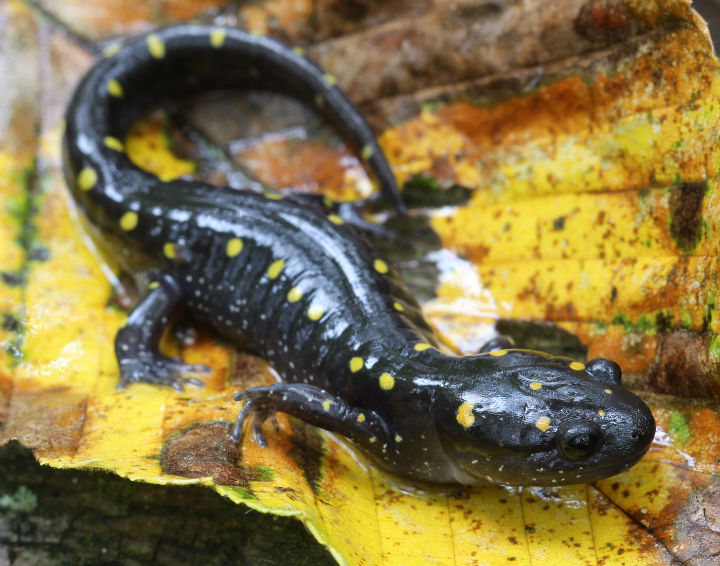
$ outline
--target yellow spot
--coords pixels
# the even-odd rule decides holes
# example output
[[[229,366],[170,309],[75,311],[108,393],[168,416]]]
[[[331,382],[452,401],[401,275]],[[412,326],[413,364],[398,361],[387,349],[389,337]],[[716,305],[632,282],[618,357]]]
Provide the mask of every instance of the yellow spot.
[[[137,226],[138,222],[138,214],[132,211],[128,211],[121,217],[119,223],[122,230],[127,231],[133,230]]]
[[[303,57],[305,56],[307,52],[305,48],[299,46],[295,46],[292,50],[297,55]]]
[[[310,320],[316,321],[322,317],[325,311],[323,307],[319,305],[311,305],[307,312],[307,315]]]
[[[398,443],[402,442],[403,438],[398,434],[396,434],[395,437],[395,441]]]
[[[404,310],[404,308],[402,304],[396,301],[393,303],[393,307],[396,311],[401,312],[405,311]]]
[[[490,355],[493,356],[498,357],[506,355],[508,352],[507,350],[501,349],[502,350],[497,350],[489,352]]]
[[[337,78],[333,75],[330,73],[325,73],[323,76],[326,82],[331,85],[333,86],[337,84]]]
[[[369,439],[370,444],[371,443],[375,443],[377,439],[374,436]]]
[[[148,287],[150,289],[154,289],[159,287],[160,283],[158,281],[154,281],[150,283]]]
[[[361,151],[361,156],[364,161],[368,161],[372,156],[374,152],[374,149],[372,145],[368,144],[363,147]]]
[[[333,223],[337,225],[339,225],[344,224],[344,220],[339,216],[335,214],[331,214],[328,216],[328,220]]]
[[[389,272],[389,268],[386,262],[381,259],[376,259],[374,262],[374,267],[377,272],[381,274],[385,274]]]
[[[536,421],[535,426],[540,430],[543,432],[547,431],[550,428],[551,420],[550,418],[546,416],[542,416]]]
[[[607,413],[603,410],[598,410],[598,415],[602,417],[604,417],[606,414]]]
[[[282,259],[279,259],[271,263],[269,267],[268,266],[267,274],[270,279],[276,279],[281,273],[284,268],[286,262]]]
[[[120,83],[115,79],[111,79],[107,81],[106,86],[107,91],[110,95],[114,97],[119,98],[123,97],[124,92],[122,87]]]
[[[164,58],[165,54],[165,45],[158,35],[154,34],[151,34],[146,37],[146,41],[148,49],[153,58],[160,59]]]
[[[537,391],[541,389],[542,388],[542,384],[538,382],[532,382],[530,383],[530,387],[533,391]]]
[[[294,303],[298,301],[302,298],[303,294],[302,290],[298,287],[294,287],[287,293],[287,298],[289,302]]]
[[[426,343],[418,343],[414,345],[414,349],[419,352],[421,352],[431,348],[431,345]]]
[[[350,360],[349,365],[350,369],[352,373],[356,373],[357,372],[364,367],[364,361],[362,357],[354,357]]]
[[[366,418],[364,414],[365,413],[360,413],[357,418],[357,422],[361,423],[365,422]]]
[[[575,361],[571,363],[570,362],[569,366],[572,370],[579,371],[581,371],[585,369],[585,365],[584,364],[580,362]]]
[[[105,47],[103,50],[103,54],[107,57],[111,57],[117,54],[121,49],[123,45],[119,42],[113,42]]]
[[[114,137],[110,136],[106,136],[104,139],[104,145],[109,148],[119,152],[124,152],[124,146],[122,142],[118,139]]]
[[[325,399],[322,404],[324,411],[327,412],[330,410],[330,405],[331,407],[332,401],[329,399]]]
[[[324,196],[323,199],[323,204],[328,208],[333,208],[334,204],[335,204],[332,198],[328,197],[329,196]]]
[[[234,257],[238,255],[242,251],[243,247],[243,240],[240,238],[232,238],[227,242],[226,249],[226,253],[228,257]]]
[[[457,422],[466,429],[472,426],[475,422],[475,418],[472,412],[474,408],[473,404],[469,402],[463,402],[459,407],[457,411],[456,418]]]
[[[210,36],[210,43],[212,47],[217,48],[221,47],[225,41],[226,35],[226,30],[221,28],[216,28],[211,31]]]
[[[390,390],[394,388],[395,382],[395,378],[390,374],[384,371],[379,378],[379,382],[380,386],[383,390]]]
[[[175,259],[176,255],[176,253],[175,244],[171,242],[168,242],[164,244],[163,248],[163,252],[165,256],[169,259]]]
[[[96,185],[98,177],[97,176],[97,172],[93,169],[89,167],[84,167],[78,175],[77,182],[81,190],[86,191],[90,190]]]
[[[283,199],[283,195],[279,193],[265,193],[265,197],[271,200],[281,200]]]
[[[608,394],[612,394],[612,390],[610,389],[604,389],[604,393]]]

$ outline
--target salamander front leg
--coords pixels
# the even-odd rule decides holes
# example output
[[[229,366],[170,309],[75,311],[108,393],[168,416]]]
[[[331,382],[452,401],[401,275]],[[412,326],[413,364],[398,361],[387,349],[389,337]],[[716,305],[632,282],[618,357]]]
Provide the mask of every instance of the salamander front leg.
[[[362,447],[371,450],[373,445],[383,444],[388,435],[385,423],[375,412],[360,409],[318,387],[305,384],[278,383],[270,386],[255,387],[235,394],[234,399],[245,403],[238,417],[232,436],[235,443],[240,443],[247,420],[252,416],[255,439],[262,447],[267,445],[260,428],[264,420],[273,412],[284,412],[314,426],[343,435]]]
[[[208,373],[208,366],[185,364],[181,358],[164,356],[158,350],[159,341],[170,317],[176,309],[179,299],[179,292],[175,283],[171,278],[164,276],[151,284],[147,294],[130,314],[126,325],[118,331],[115,341],[115,349],[120,371],[120,380],[118,388],[123,388],[134,382],[140,382],[171,386],[181,392],[186,384],[199,387],[204,385],[200,380],[182,377],[184,373]]]

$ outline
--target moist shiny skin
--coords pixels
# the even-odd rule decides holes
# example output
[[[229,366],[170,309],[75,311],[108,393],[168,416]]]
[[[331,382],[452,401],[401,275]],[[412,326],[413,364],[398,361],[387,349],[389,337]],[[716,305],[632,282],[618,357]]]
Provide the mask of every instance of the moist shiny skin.
[[[646,404],[621,386],[619,366],[602,358],[583,363],[539,352],[514,349],[501,339],[474,356],[457,357],[443,353],[418,304],[395,273],[333,204],[329,208],[314,198],[230,189],[192,180],[163,181],[135,167],[126,156],[122,141],[133,118],[164,98],[223,88],[269,89],[286,94],[314,107],[362,156],[389,201],[402,211],[402,203],[389,167],[367,124],[335,85],[334,78],[318,69],[301,55],[273,41],[231,29],[180,25],[126,42],[120,51],[99,61],[81,81],[68,108],[64,141],[66,177],[73,195],[98,237],[146,292],[115,340],[122,387],[136,381],[182,387],[188,373],[201,369],[161,355],[156,346],[171,315],[181,308],[228,340],[269,360],[282,376],[283,383],[241,391],[235,398],[244,401],[235,434],[240,437],[247,421],[253,421],[257,441],[265,443],[259,426],[272,412],[281,411],[348,438],[380,466],[406,479],[440,482],[549,485],[590,481],[625,470],[645,453],[654,435],[654,420]]]

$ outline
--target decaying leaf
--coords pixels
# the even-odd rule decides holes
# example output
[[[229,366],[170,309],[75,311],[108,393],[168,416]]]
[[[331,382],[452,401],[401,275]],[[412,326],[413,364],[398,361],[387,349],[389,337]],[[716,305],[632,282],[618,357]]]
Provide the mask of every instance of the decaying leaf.
[[[225,434],[238,409],[231,396],[239,389],[273,382],[273,372],[262,361],[232,350],[203,331],[168,334],[164,347],[212,368],[203,388],[180,392],[139,384],[118,391],[113,339],[133,298],[88,238],[65,189],[60,164],[61,115],[73,85],[111,37],[193,17],[212,22],[207,2],[165,3],[162,14],[145,7],[129,13],[98,2],[47,4],[48,13],[13,0],[0,7],[4,100],[0,107],[0,203],[0,439],[20,439],[41,462],[58,467],[108,470],[141,482],[203,485],[257,510],[299,517],[342,564],[714,564],[718,555],[719,392],[717,288],[720,151],[720,72],[704,24],[684,0],[556,2],[314,2],[269,0],[226,10],[225,21],[309,45],[309,53],[335,75],[374,122],[398,179],[431,196],[432,208],[412,210],[410,224],[425,214],[440,246],[397,264],[412,282],[437,272],[436,296],[424,304],[425,312],[446,341],[462,352],[472,351],[491,333],[496,322],[515,318],[519,345],[532,345],[540,333],[558,350],[569,346],[618,360],[632,386],[644,392],[659,426],[650,454],[628,472],[593,484],[554,488],[407,486],[379,471],[342,441],[283,415],[266,424],[267,450],[247,438],[240,453]],[[167,178],[193,172],[222,184],[247,173],[266,184],[351,198],[368,193],[372,185],[358,161],[303,110],[253,93],[234,100],[209,99],[182,105],[178,119],[198,135],[192,141],[171,114],[156,114],[137,124],[126,143],[136,163]],[[272,105],[286,116],[269,124],[261,109]],[[468,201],[457,205],[459,187],[470,188]],[[200,138],[215,150],[209,154],[191,142]]]

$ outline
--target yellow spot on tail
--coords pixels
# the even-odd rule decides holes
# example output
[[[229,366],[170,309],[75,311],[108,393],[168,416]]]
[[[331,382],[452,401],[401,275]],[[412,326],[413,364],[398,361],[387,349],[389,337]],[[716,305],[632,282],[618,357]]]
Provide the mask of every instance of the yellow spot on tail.
[[[221,47],[225,41],[226,35],[226,30],[221,28],[216,28],[211,31],[210,36],[210,43],[212,47],[217,48]]]
[[[165,256],[169,259],[175,259],[176,255],[176,253],[175,244],[171,242],[168,242],[164,244],[163,248],[163,252]]]
[[[122,86],[116,79],[109,79],[106,84],[106,88],[108,93],[112,96],[118,98],[123,97],[124,93]]]
[[[380,375],[379,380],[380,387],[384,390],[388,391],[393,389],[395,384],[395,378],[389,373],[385,372]]]
[[[325,399],[322,404],[324,411],[327,412],[330,410],[330,405],[331,407],[332,401],[329,399]]]
[[[106,136],[104,139],[104,145],[109,148],[116,151],[120,152],[124,152],[124,146],[122,142],[118,139],[114,137],[110,136]]]
[[[604,417],[606,414],[607,413],[603,410],[599,410],[598,413],[599,416]]]
[[[530,383],[530,387],[533,391],[537,391],[541,389],[542,388],[542,384],[538,382],[532,382]]]
[[[506,355],[508,352],[508,351],[503,349],[501,350],[497,350],[489,352],[490,355],[493,356],[498,357]]]
[[[352,373],[356,373],[357,372],[364,367],[364,361],[362,357],[357,356],[350,359],[349,366]]]
[[[132,211],[128,211],[121,217],[119,223],[122,230],[127,231],[131,231],[137,226],[138,222],[138,214]]]
[[[305,48],[298,46],[296,46],[292,49],[295,54],[300,56],[303,57],[305,56],[307,52]]]
[[[287,293],[287,298],[289,302],[294,303],[298,301],[302,298],[303,294],[302,290],[298,287],[294,287]]]
[[[279,193],[265,193],[265,197],[271,200],[281,200],[283,199],[283,195]]]
[[[325,81],[330,85],[333,86],[337,84],[337,78],[333,75],[330,73],[324,73],[323,77],[324,77]]]
[[[77,181],[78,185],[81,190],[86,191],[90,190],[96,185],[98,178],[97,173],[94,169],[89,167],[84,167],[81,171],[78,176]]]
[[[396,311],[401,312],[405,311],[404,310],[404,308],[402,304],[396,301],[393,303],[393,307]]]
[[[242,238],[233,238],[228,241],[226,248],[226,252],[229,257],[234,257],[238,255],[242,250],[244,245]]]
[[[365,422],[366,418],[364,414],[365,413],[360,413],[357,417],[357,422],[361,423]]]
[[[374,262],[374,267],[377,272],[381,274],[385,274],[389,272],[389,268],[386,262],[381,259],[376,259]]]
[[[604,393],[608,394],[612,394],[612,390],[610,389],[604,389]]]
[[[475,422],[475,418],[472,412],[474,408],[473,404],[469,402],[463,402],[459,407],[457,411],[456,418],[457,422],[466,429],[472,426]]]
[[[414,345],[414,349],[419,352],[421,352],[431,348],[431,345],[426,343],[418,343]]]
[[[270,264],[267,271],[267,274],[270,279],[276,279],[280,275],[283,270],[285,265],[285,261],[283,259],[279,259]]]
[[[148,50],[152,56],[157,59],[162,59],[165,55],[165,45],[158,35],[154,34],[151,34],[146,37],[146,41]]]
[[[148,287],[150,289],[154,289],[159,287],[160,283],[158,281],[154,281],[150,283]]]
[[[570,362],[569,366],[572,370],[579,371],[581,371],[585,369],[585,365],[584,364],[580,362],[575,361],[571,363]]]
[[[364,161],[368,161],[372,156],[374,152],[374,149],[372,145],[368,144],[363,147],[361,151],[361,157]]]
[[[543,432],[547,431],[550,428],[551,420],[550,418],[546,416],[541,416],[543,417],[538,418],[535,424],[536,427]]]
[[[120,51],[122,47],[122,43],[118,42],[113,42],[105,47],[103,50],[103,54],[107,57],[111,57],[115,55]]]
[[[395,441],[398,443],[402,442],[403,439],[401,435],[397,434],[395,436]]]
[[[307,312],[307,315],[310,320],[316,321],[322,317],[325,311],[323,307],[319,305],[311,305]]]
[[[328,216],[328,220],[334,224],[339,225],[344,224],[344,220],[339,216],[335,214],[331,214]]]

